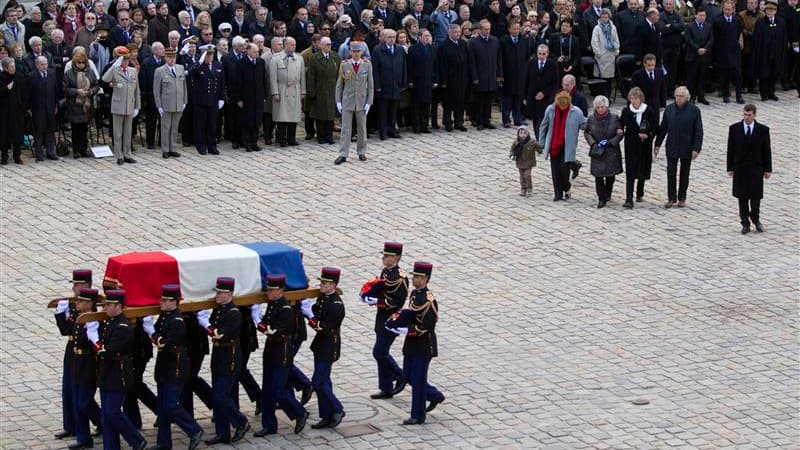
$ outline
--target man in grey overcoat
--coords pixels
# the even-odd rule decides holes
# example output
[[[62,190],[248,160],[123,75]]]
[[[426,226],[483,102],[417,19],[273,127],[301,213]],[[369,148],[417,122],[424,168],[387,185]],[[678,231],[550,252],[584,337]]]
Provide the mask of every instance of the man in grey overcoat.
[[[299,54],[295,54],[296,43],[294,38],[288,37],[284,43],[284,50],[271,58],[269,71],[270,75],[270,85],[273,90],[272,95],[273,120],[277,123],[277,135],[276,139],[282,147],[299,145],[296,136],[296,126],[302,119],[302,102],[306,94],[305,75],[305,64],[303,59]]]

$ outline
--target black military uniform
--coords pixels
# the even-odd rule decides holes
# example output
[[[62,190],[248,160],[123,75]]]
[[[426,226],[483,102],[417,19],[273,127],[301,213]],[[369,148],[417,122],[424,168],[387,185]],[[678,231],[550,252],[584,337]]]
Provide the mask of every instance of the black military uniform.
[[[213,396],[212,389],[208,382],[199,376],[206,355],[210,354],[210,349],[208,340],[208,336],[205,329],[199,325],[196,313],[190,312],[184,312],[181,315],[186,327],[186,341],[187,351],[190,363],[190,374],[180,395],[180,403],[188,412],[191,417],[194,417],[193,399],[195,394],[200,399],[209,410],[213,410]]]
[[[87,324],[76,324],[73,329],[72,339],[73,343],[73,355],[71,367],[73,410],[75,426],[76,443],[69,446],[70,450],[75,450],[83,448],[90,448],[93,444],[92,438],[89,434],[89,421],[100,423],[100,410],[94,401],[97,379],[97,358],[95,345],[89,338],[87,334]],[[98,290],[89,288],[81,288],[76,301],[88,301],[96,304],[98,297]],[[94,323],[98,337],[102,335],[103,323]]]
[[[207,45],[201,49],[207,53],[212,55],[212,61],[209,65],[206,61],[200,61],[189,69],[189,77],[192,81],[191,86],[192,93],[190,99],[193,105],[194,125],[194,142],[198,152],[202,155],[209,153],[214,155],[219,154],[216,145],[217,116],[220,105],[224,100],[225,90],[225,78],[222,66],[214,57],[215,49],[213,45]]]
[[[319,410],[320,422],[311,426],[316,429],[330,427],[336,427],[342,420],[345,414],[342,405],[333,392],[331,377],[332,364],[339,359],[341,352],[341,343],[340,328],[345,316],[345,306],[335,289],[331,294],[321,294],[311,308],[311,314],[308,321],[309,325],[316,333],[311,345],[311,349],[314,354],[314,372],[312,378],[312,384],[317,395]],[[319,280],[324,283],[331,283],[338,285],[340,278],[340,269],[327,267],[322,269]]]
[[[243,320],[239,338],[242,357],[242,367],[238,379],[238,383],[234,388],[234,397],[238,405],[238,384],[241,384],[245,390],[250,401],[256,403],[256,410],[260,411],[260,405],[261,389],[247,366],[251,355],[258,347],[258,342],[256,332],[256,326],[253,320],[248,320],[252,312],[251,307],[258,307],[257,304],[252,306],[239,306],[238,309],[242,316]]]
[[[193,111],[194,83],[192,77],[186,77],[186,85],[188,102],[184,110],[179,123],[179,130],[181,133],[183,146],[186,147],[194,144],[194,128],[193,119],[194,121]],[[188,74],[190,68],[199,63],[199,55],[195,50],[194,55],[186,53],[179,56],[177,63],[183,65],[186,73]],[[196,44],[198,40],[197,36],[191,35],[182,40],[182,45],[191,44]]]
[[[157,401],[156,396],[144,381],[144,374],[147,365],[153,354],[151,341],[148,335],[143,331],[141,319],[136,319],[133,325],[133,345],[131,353],[134,369],[134,380],[128,395],[123,406],[123,410],[133,423],[138,429],[142,429],[142,420],[138,401],[140,401],[155,414],[157,413]]]
[[[122,407],[128,392],[134,387],[135,373],[131,353],[133,346],[134,332],[123,312],[114,317],[110,317],[104,329],[102,337],[102,347],[98,350],[99,360],[99,383],[101,394],[103,428],[102,430],[104,448],[120,448],[120,434],[132,448],[142,450],[146,445],[146,441],[128,416],[122,412]],[[125,290],[107,290],[105,304],[124,304]]]
[[[397,266],[389,268],[383,268],[380,277],[384,283],[384,295],[378,301],[374,328],[376,339],[373,349],[373,354],[378,366],[378,383],[380,391],[370,396],[374,399],[389,398],[401,391],[406,385],[402,371],[390,353],[391,347],[397,335],[385,329],[385,322],[404,305],[408,294],[408,280],[404,271]],[[403,244],[394,242],[384,242],[383,255],[402,256]]]
[[[311,380],[306,376],[300,368],[293,364],[290,369],[288,377],[288,387],[293,390],[289,393],[293,395],[293,391],[302,392],[300,403],[304,405],[309,401],[313,393]],[[305,318],[298,304],[293,305],[293,309],[295,322],[295,331],[292,337],[293,349],[292,347],[293,359],[297,354],[302,344],[307,339],[308,335],[305,323]]]

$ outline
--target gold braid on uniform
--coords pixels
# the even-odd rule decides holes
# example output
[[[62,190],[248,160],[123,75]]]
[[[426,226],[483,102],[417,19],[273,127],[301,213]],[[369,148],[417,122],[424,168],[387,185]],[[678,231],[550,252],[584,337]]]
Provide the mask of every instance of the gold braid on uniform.
[[[339,77],[345,82],[346,82],[353,78],[354,74],[354,71],[352,71],[347,75],[345,75],[343,70],[344,62],[342,62],[341,64],[340,62],[339,73]]]
[[[430,310],[435,316],[438,322],[438,308],[434,302],[434,296],[429,290],[426,295],[426,302],[421,305],[417,305],[412,300],[410,303],[410,309],[416,313],[415,320],[421,323],[421,318],[424,317]],[[420,330],[415,326],[413,327],[421,334],[425,333],[429,330]]]
[[[405,272],[401,270],[400,275],[397,280],[390,281],[384,277],[384,292],[387,294],[393,294],[402,286],[407,287],[407,279],[405,275]]]

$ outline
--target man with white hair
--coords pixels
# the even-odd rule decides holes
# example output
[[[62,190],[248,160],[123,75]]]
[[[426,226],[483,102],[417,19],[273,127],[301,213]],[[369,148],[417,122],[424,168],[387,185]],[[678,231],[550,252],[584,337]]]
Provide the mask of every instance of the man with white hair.
[[[241,129],[237,124],[239,112],[238,108],[231,99],[233,90],[236,89],[237,76],[236,73],[238,62],[245,57],[245,50],[246,40],[240,36],[235,36],[231,42],[231,48],[229,54],[222,58],[221,62],[226,80],[226,104],[223,112],[224,130],[224,134],[227,140],[231,141],[233,149],[238,149],[241,144]]]
[[[27,102],[32,112],[34,136],[34,150],[37,162],[44,162],[45,154],[44,146],[46,145],[46,157],[50,160],[59,160],[55,150],[56,112],[57,102],[60,97],[60,86],[53,70],[49,68],[47,57],[40,55],[35,61],[35,70],[28,73],[26,85],[28,89],[27,96]]]
[[[177,17],[180,26],[175,30],[179,35],[178,43],[182,41],[190,36],[199,36],[199,30],[193,25],[193,21],[189,13],[185,10],[179,12]]]
[[[400,139],[400,135],[395,127],[397,107],[401,96],[401,91],[405,90],[407,86],[406,54],[404,50],[395,44],[397,32],[390,29],[384,29],[382,33],[383,42],[375,48],[372,60],[374,81],[376,96],[379,100],[379,138],[384,141],[387,137]]]
[[[309,114],[316,122],[318,144],[335,144],[333,137],[333,123],[336,113],[335,92],[340,60],[337,54],[331,51],[332,42],[329,37],[322,37],[319,41],[319,51],[311,55],[307,75],[307,95],[312,101]]]
[[[275,125],[272,116],[273,104],[271,95],[274,90],[270,80],[269,70],[266,70],[265,88],[267,94],[265,99],[262,124],[265,141],[266,146],[272,145],[273,141]],[[261,57],[265,62],[265,68],[269,68],[273,56],[279,54],[283,49],[283,39],[279,37],[273,37],[270,41],[270,49],[264,51]]]
[[[51,43],[44,49],[45,53],[49,54],[51,58],[51,68],[55,70],[58,82],[62,83],[65,65],[72,57],[72,48],[64,42],[64,32],[60,29],[54,29],[51,33]]]
[[[156,149],[155,137],[156,133],[156,128],[159,116],[155,103],[154,96],[154,76],[156,69],[162,66],[165,62],[164,56],[165,52],[164,46],[161,42],[157,41],[151,44],[151,55],[144,59],[141,65],[141,72],[139,77],[142,106],[145,117],[146,139],[147,149]]]
[[[296,136],[296,126],[302,119],[302,102],[306,94],[306,83],[305,64],[303,58],[296,54],[296,40],[288,36],[284,42],[284,49],[280,54],[276,55],[271,59],[269,71],[270,75],[270,82],[273,105],[273,119],[277,125],[277,134],[276,139],[281,147],[299,145]]]
[[[43,56],[47,59],[48,67],[52,67],[53,63],[52,56],[43,50],[43,42],[41,38],[37,36],[33,36],[28,41],[31,51],[22,59],[27,73],[35,72],[37,69],[36,61],[38,57]]]

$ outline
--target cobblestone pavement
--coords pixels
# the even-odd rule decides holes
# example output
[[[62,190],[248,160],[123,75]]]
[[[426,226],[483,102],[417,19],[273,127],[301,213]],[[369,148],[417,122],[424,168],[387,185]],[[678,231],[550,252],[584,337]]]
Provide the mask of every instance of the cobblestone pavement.
[[[262,240],[284,241],[304,250],[307,273],[314,275],[322,265],[342,266],[347,311],[342,359],[334,366],[335,387],[348,413],[343,426],[368,422],[382,430],[377,433],[347,438],[332,430],[307,430],[297,437],[281,413],[279,435],[264,439],[249,437],[236,448],[448,448],[635,449],[686,448],[789,449],[798,447],[798,182],[799,100],[784,92],[780,102],[758,103],[758,119],[771,127],[775,171],[761,208],[766,232],[740,236],[736,204],[724,166],[727,125],[740,119],[740,105],[722,105],[718,98],[702,110],[706,133],[704,150],[693,167],[687,208],[665,210],[666,187],[664,155],[656,159],[644,202],[631,211],[621,209],[624,181],[618,181],[610,206],[597,211],[593,180],[585,167],[568,202],[553,203],[548,163],[540,159],[534,171],[534,196],[519,198],[517,172],[507,156],[514,130],[418,135],[404,133],[402,140],[369,141],[368,162],[359,162],[353,152],[347,164],[334,167],[334,147],[311,144],[253,154],[223,146],[221,156],[200,156],[188,150],[180,160],[162,160],[158,151],[137,151],[138,165],[119,168],[112,160],[51,162],[2,167],[2,255],[0,448],[66,448],[51,436],[61,429],[59,386],[63,345],[45,301],[68,292],[69,270],[87,266],[102,274],[107,256],[137,250],[156,250]],[[431,285],[442,309],[438,329],[441,355],[431,365],[430,380],[448,396],[421,427],[400,426],[410,409],[409,389],[392,400],[371,401],[367,395],[376,389],[376,369],[371,355],[373,310],[354,300],[362,282],[379,272],[381,245],[387,238],[405,242],[404,268],[421,258],[435,264]],[[313,357],[305,344],[297,360],[310,375]],[[214,430],[207,409],[196,408],[208,436]],[[144,431],[151,444],[156,440],[149,411]],[[243,408],[255,425],[254,405],[242,398]],[[250,365],[259,380],[261,357],[256,355]],[[175,428],[176,449],[186,445],[186,438]],[[586,145],[581,141],[580,158],[587,164]],[[312,421],[317,414],[316,400],[311,401]],[[152,384],[152,363],[145,378]],[[399,340],[393,351],[400,358]]]

